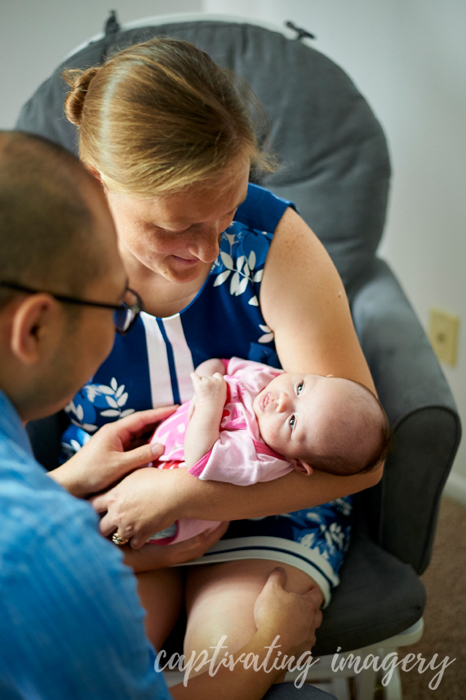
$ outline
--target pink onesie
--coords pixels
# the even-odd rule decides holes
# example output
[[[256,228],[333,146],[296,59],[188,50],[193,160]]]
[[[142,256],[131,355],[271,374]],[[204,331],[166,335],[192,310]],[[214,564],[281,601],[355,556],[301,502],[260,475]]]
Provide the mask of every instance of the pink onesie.
[[[255,396],[283,371],[262,364],[233,357],[229,360],[224,360],[226,371],[227,397],[221,421],[219,438],[208,453],[188,470],[200,479],[222,481],[245,486],[282,477],[293,469],[285,458],[268,447],[261,438],[256,417],[252,407]],[[165,452],[154,466],[161,469],[184,467],[184,436],[188,425],[189,401],[181,406],[175,413],[158,426],[151,440],[165,445]],[[149,540],[162,544],[169,544],[181,541],[217,526],[220,522],[184,519],[177,521],[176,533],[169,528],[162,533],[158,533]]]

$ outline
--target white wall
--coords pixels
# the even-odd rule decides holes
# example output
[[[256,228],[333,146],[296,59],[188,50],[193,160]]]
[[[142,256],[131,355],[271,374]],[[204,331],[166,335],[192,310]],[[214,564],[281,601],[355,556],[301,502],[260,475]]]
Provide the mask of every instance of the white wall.
[[[318,36],[314,45],[341,65],[350,75],[372,106],[387,134],[394,172],[387,228],[380,252],[392,265],[426,329],[429,306],[437,305],[460,315],[462,324],[457,368],[443,367],[466,427],[466,45],[464,30],[466,23],[466,3],[462,0],[424,0],[236,0],[234,6],[229,0],[204,0],[203,7],[206,12],[236,14],[281,25],[289,19]],[[466,480],[466,438],[455,461],[455,472]]]
[[[0,128],[12,128],[22,105],[39,85],[76,46],[102,31],[110,10],[115,9],[121,23],[156,15],[183,12],[195,12],[201,10],[201,0],[0,0]]]

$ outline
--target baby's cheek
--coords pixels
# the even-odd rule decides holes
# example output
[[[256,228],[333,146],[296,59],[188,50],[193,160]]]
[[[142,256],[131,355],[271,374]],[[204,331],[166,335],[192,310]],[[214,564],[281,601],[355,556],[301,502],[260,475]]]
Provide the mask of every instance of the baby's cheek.
[[[266,444],[274,450],[279,451],[278,447],[282,447],[281,443],[283,442],[281,438],[280,431],[275,421],[268,419],[266,420],[259,421],[259,427],[261,434],[262,438]]]

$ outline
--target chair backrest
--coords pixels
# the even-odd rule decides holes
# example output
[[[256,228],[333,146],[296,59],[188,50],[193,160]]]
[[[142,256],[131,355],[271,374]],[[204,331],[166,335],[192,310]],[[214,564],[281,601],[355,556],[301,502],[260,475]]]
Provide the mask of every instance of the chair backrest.
[[[271,124],[271,144],[283,166],[261,183],[276,193],[296,202],[301,214],[323,242],[337,266],[353,304],[352,309],[362,345],[391,419],[396,427],[396,449],[389,459],[382,484],[358,496],[364,521],[372,523],[371,533],[382,546],[422,573],[429,560],[440,493],[458,445],[460,430],[453,400],[421,328],[389,269],[374,257],[384,227],[390,171],[386,142],[378,120],[346,74],[305,40],[297,41],[293,32],[231,18],[181,17],[148,19],[121,28],[114,20],[107,21],[106,32],[75,50],[41,86],[23,108],[16,127],[48,137],[77,153],[77,130],[65,119],[63,106],[68,87],[60,75],[65,67],[85,68],[101,63],[107,56],[124,47],[158,35],[166,35],[190,41],[211,55],[219,64],[237,72],[251,85],[267,110]],[[60,429],[58,416],[28,425],[36,454],[47,468],[56,466]],[[413,508],[412,493],[416,502],[423,506]],[[399,335],[408,340],[400,345]],[[372,314],[375,304],[380,312]]]
[[[384,227],[390,171],[386,142],[380,125],[365,100],[348,77],[334,62],[304,42],[289,37],[291,32],[273,31],[259,24],[203,18],[195,20],[191,16],[185,20],[142,20],[137,27],[121,28],[114,22],[108,23],[108,31],[67,58],[25,105],[16,128],[45,136],[76,152],[77,148],[76,129],[64,118],[63,103],[68,87],[60,75],[65,67],[84,68],[101,63],[110,53],[160,34],[188,40],[208,53],[217,63],[235,71],[247,81],[265,106],[271,125],[270,142],[282,165],[275,173],[264,178],[262,184],[277,194],[293,200],[301,214],[322,241],[335,263],[350,295],[358,285],[358,280],[373,260]]]

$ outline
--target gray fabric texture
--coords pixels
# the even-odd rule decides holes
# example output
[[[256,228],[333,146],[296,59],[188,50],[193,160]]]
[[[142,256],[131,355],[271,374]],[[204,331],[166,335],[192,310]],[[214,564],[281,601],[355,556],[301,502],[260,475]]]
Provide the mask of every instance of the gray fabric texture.
[[[304,684],[301,688],[296,687],[292,682],[273,685],[265,695],[262,700],[336,700],[335,696],[321,690]]]
[[[324,613],[322,625],[316,632],[317,641],[313,651],[313,656],[321,656],[341,651],[350,651],[372,644],[400,633],[409,627],[422,617],[425,604],[425,589],[411,565],[402,562],[372,541],[367,532],[366,523],[360,522],[355,525],[351,545],[340,573],[340,585],[333,590],[331,603]]]
[[[359,288],[353,296],[351,306],[356,330],[380,397],[394,431],[394,448],[386,463],[384,477],[380,486],[370,491],[371,509],[376,511],[375,531],[377,540],[382,546],[405,562],[411,563],[418,573],[422,573],[430,560],[441,493],[454,459],[460,439],[461,431],[459,419],[453,397],[430,344],[419,322],[401,287],[385,262],[375,259],[360,282]]]
[[[220,64],[235,70],[249,82],[265,106],[271,120],[271,144],[283,166],[261,182],[276,193],[295,201],[303,217],[326,246],[342,277],[350,300],[356,329],[382,401],[395,431],[395,447],[380,485],[358,496],[359,510],[364,521],[357,528],[332,602],[317,635],[316,655],[357,648],[401,632],[421,617],[425,599],[424,590],[415,572],[421,573],[429,562],[441,492],[461,437],[459,419],[451,393],[423,331],[405,295],[387,265],[374,256],[384,227],[390,172],[389,158],[383,131],[368,105],[346,74],[328,58],[312,48],[261,27],[200,20],[115,33],[87,46],[62,64],[25,105],[18,120],[17,128],[48,137],[77,152],[76,129],[64,118],[63,103],[67,88],[60,75],[64,67],[84,68],[97,64],[118,48],[162,34],[187,39],[206,51]],[[52,467],[51,453],[44,446],[47,440],[56,440],[56,428],[51,420],[30,428],[35,448]]]

